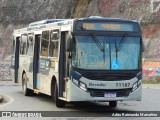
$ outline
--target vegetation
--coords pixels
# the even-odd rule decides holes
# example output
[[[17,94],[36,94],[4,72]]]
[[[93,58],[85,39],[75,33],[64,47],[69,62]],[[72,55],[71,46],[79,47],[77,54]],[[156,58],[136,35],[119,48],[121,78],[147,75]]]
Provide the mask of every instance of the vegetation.
[[[160,76],[154,76],[156,77],[143,78],[142,83],[145,84],[160,84]]]

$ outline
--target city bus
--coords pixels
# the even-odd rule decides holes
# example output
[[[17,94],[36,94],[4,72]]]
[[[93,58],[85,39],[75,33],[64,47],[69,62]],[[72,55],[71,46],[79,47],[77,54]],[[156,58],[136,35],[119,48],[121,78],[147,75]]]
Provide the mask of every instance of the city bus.
[[[57,107],[65,107],[65,104],[69,102],[87,101],[92,102],[108,102],[110,107],[116,107],[118,101],[140,101],[142,96],[142,86],[141,82],[142,78],[142,54],[143,50],[142,41],[142,34],[139,23],[135,21],[118,18],[108,18],[91,16],[87,18],[65,19],[49,19],[32,23],[28,27],[20,29],[14,30],[13,35],[13,44],[12,67],[11,74],[14,81],[22,86],[22,91],[25,96],[42,93],[51,96]]]

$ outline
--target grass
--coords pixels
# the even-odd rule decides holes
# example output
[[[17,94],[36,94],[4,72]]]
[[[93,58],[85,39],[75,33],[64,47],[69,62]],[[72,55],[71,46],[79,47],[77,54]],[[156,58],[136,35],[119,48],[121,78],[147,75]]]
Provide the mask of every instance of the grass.
[[[150,77],[143,77],[142,82],[144,84],[160,84],[160,76],[154,76]]]
[[[160,84],[160,81],[150,80],[142,80],[142,83],[145,84]]]

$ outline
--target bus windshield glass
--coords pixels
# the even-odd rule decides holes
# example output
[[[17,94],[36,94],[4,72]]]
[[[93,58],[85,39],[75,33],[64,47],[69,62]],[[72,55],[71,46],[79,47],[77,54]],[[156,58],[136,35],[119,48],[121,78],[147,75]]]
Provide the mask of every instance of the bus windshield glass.
[[[80,36],[75,36],[74,47],[72,54],[72,65],[75,67],[85,69],[105,70],[132,70],[141,68],[140,63],[139,65],[140,59],[140,37],[136,37],[122,36],[118,37],[104,36],[99,36],[91,34],[92,35]],[[120,49],[117,48],[120,46]],[[123,37],[123,41],[122,39]]]

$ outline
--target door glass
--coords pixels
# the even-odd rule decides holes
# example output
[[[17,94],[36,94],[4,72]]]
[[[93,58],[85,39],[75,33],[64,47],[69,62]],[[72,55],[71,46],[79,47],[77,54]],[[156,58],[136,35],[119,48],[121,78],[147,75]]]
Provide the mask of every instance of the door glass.
[[[28,35],[26,34],[22,34],[24,35],[21,35],[20,48],[20,55],[26,55],[27,53],[28,43],[27,45],[28,41]]]
[[[28,50],[27,55],[31,55],[32,57],[33,53],[33,34],[29,34],[28,37]]]
[[[50,36],[50,42],[49,55],[51,57],[58,57],[58,53],[59,41],[59,30],[52,30]]]
[[[41,56],[48,56],[49,51],[48,47],[49,43],[49,31],[43,31],[42,34],[41,49]]]

